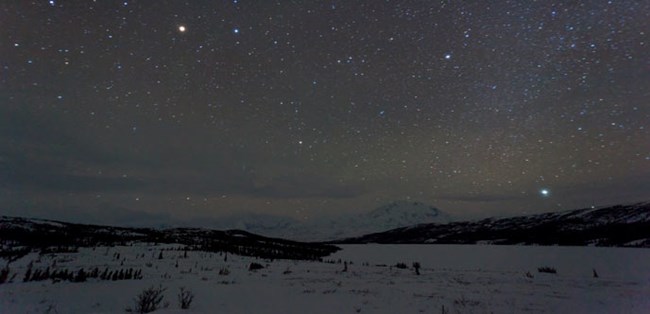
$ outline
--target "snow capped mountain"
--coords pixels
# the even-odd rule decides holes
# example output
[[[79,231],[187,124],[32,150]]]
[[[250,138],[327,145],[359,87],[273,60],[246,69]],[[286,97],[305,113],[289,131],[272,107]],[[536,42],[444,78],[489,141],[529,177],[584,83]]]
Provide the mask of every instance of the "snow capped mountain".
[[[366,214],[361,214],[358,218],[369,222],[378,229],[386,230],[392,228],[427,223],[449,223],[451,219],[449,215],[440,211],[436,208],[423,203],[418,202],[400,201],[396,201],[380,207]]]
[[[322,241],[362,235],[401,227],[427,223],[448,223],[451,219],[448,215],[433,207],[420,202],[396,201],[365,213],[339,216],[334,218],[322,219],[315,221],[302,222],[288,218],[266,215],[244,215],[227,217],[216,221],[210,227],[220,229],[239,229],[262,235],[302,241]]]

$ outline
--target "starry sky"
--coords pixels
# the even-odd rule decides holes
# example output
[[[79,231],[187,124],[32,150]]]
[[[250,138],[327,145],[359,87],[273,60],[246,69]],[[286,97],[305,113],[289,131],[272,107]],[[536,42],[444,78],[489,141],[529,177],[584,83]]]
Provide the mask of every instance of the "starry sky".
[[[465,217],[523,214],[650,199],[650,3],[646,1],[235,1],[102,1],[2,1],[0,12],[0,212],[6,214],[112,222],[165,218],[195,219],[249,212],[288,216],[307,220],[332,215],[367,211],[391,201],[404,199],[428,203],[450,214]]]

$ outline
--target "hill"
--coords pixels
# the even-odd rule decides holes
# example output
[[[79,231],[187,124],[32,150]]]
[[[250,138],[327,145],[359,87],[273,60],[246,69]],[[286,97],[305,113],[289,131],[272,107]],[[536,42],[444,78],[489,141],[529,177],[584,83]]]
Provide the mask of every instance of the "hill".
[[[509,245],[513,244],[528,245],[598,246],[650,247],[650,202],[620,205],[598,208],[591,208],[499,219],[492,218],[476,221],[454,222],[446,224],[423,224],[334,241],[333,243],[374,243],[449,244],[494,244]]]

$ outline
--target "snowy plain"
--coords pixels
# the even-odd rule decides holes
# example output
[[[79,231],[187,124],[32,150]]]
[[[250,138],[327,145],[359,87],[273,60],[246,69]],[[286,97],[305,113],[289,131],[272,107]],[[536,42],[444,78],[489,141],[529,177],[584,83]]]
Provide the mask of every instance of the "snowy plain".
[[[185,259],[182,245],[156,245],[136,244],[130,246],[81,248],[78,253],[30,254],[10,264],[10,276],[16,274],[13,282],[0,285],[0,313],[124,313],[127,307],[133,306],[133,300],[143,289],[159,285],[166,288],[163,302],[169,305],[156,313],[453,313],[650,313],[650,250],[626,248],[506,246],[472,245],[341,245],[342,250],[328,257],[322,261],[269,260],[189,250]],[[143,280],[102,281],[94,279],[79,283],[43,281],[21,282],[30,261],[35,269],[49,266],[54,269],[127,268],[143,269]],[[177,296],[180,286],[193,292],[195,298],[189,310],[179,310]],[[557,274],[539,273],[536,268],[544,266],[556,268]],[[248,267],[252,261],[265,265],[264,269],[249,272]],[[412,266],[413,261],[421,264],[420,275],[416,274]],[[406,263],[407,269],[395,268],[396,263]],[[226,267],[230,274],[220,276],[219,271]],[[598,278],[593,278],[593,270],[597,270]],[[163,259],[158,259],[162,249]]]

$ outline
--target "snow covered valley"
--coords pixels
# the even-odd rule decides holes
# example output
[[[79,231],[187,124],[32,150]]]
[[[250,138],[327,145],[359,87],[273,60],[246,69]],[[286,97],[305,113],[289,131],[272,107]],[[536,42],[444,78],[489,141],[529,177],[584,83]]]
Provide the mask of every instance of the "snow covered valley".
[[[135,299],[147,288],[163,288],[156,313],[463,313],[647,313],[650,309],[650,250],[633,248],[507,246],[473,245],[341,245],[342,250],[326,257],[321,261],[275,260],[185,249],[184,245],[135,243],[131,246],[79,248],[77,253],[30,253],[9,264],[6,282],[0,285],[0,313],[122,313],[136,309]],[[178,298],[181,286],[194,296],[188,309],[181,309]],[[249,270],[252,263],[260,264],[261,269]],[[416,274],[414,262],[421,266]],[[84,275],[77,281],[80,268]],[[67,281],[62,273],[70,274]],[[42,274],[47,271],[49,279]]]

